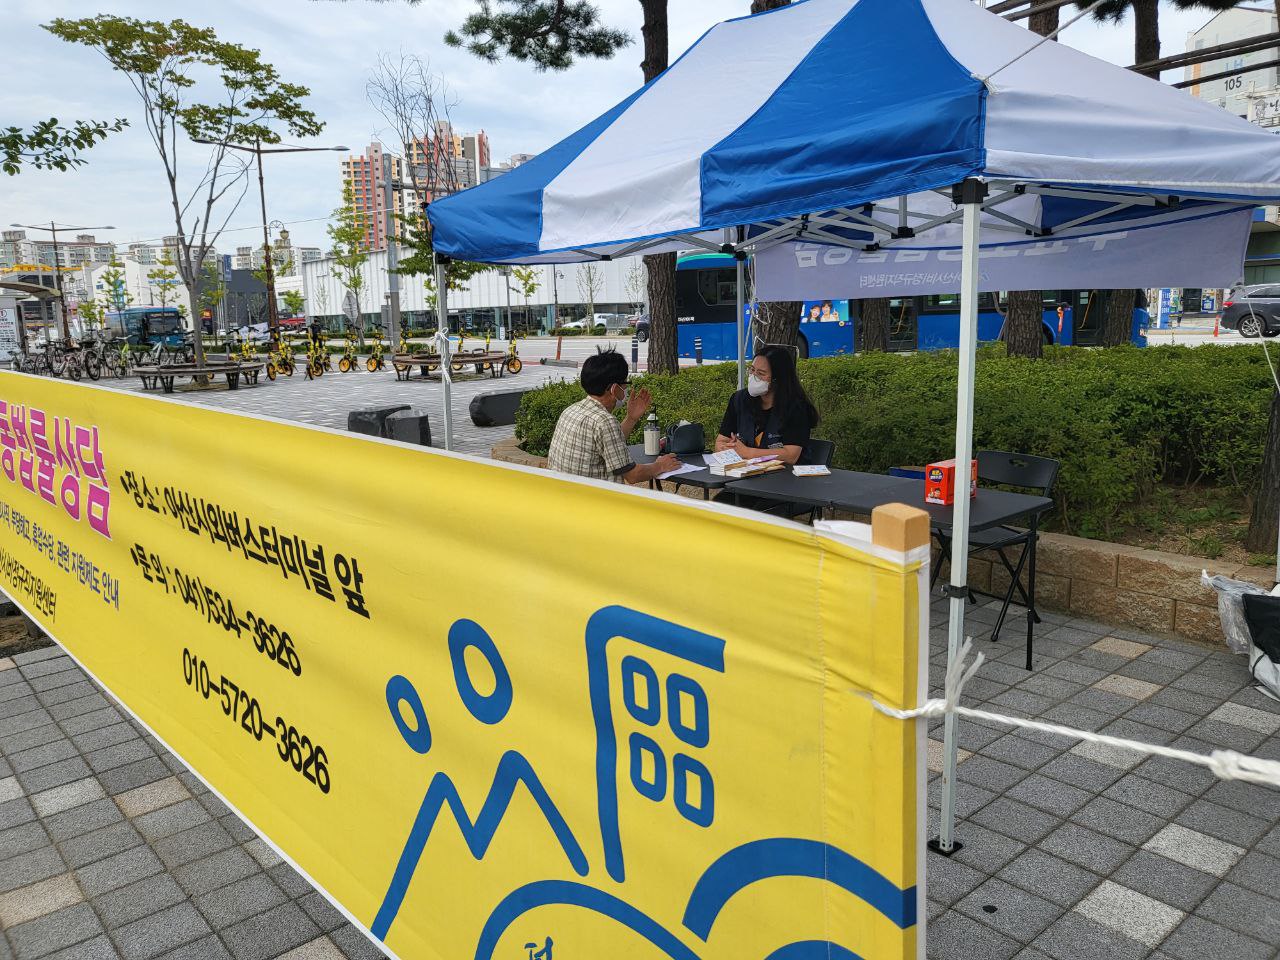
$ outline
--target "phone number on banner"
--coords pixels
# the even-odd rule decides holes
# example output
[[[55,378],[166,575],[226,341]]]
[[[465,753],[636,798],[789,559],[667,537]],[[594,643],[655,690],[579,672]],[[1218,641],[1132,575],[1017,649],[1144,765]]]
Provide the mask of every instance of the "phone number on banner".
[[[185,682],[207,701],[216,696],[220,698],[223,715],[259,742],[268,737],[275,741],[279,758],[325,794],[330,793],[331,783],[326,750],[278,714],[273,723],[267,722],[261,701],[223,674],[215,681],[209,663],[189,649],[184,647],[182,667]]]
[[[202,577],[185,575],[179,568],[165,565],[157,554],[149,554],[140,544],[135,544],[129,553],[145,580],[165,589],[165,593],[179,597],[182,602],[203,614],[207,622],[242,637],[248,633],[257,652],[299,677],[302,671],[302,663],[290,634],[249,610],[242,616],[238,615],[232,600],[203,582]]]

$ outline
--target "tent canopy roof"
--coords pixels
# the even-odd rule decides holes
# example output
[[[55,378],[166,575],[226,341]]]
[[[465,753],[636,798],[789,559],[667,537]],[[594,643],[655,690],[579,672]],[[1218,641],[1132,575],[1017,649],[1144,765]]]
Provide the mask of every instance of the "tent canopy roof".
[[[722,243],[723,228],[742,226],[756,243],[805,238],[804,215],[826,215],[829,227],[860,225],[866,203],[894,207],[900,198],[946,189],[969,177],[989,181],[995,195],[1029,187],[1040,196],[1028,229],[1041,231],[1084,216],[1133,217],[1139,208],[1116,209],[1116,194],[1155,199],[1160,208],[1192,197],[1254,203],[1280,199],[1280,137],[1180,91],[1038,36],[965,0],[799,0],[791,6],[715,25],[661,76],[569,137],[503,177],[430,204],[437,251],[458,258],[495,262],[565,261]]]

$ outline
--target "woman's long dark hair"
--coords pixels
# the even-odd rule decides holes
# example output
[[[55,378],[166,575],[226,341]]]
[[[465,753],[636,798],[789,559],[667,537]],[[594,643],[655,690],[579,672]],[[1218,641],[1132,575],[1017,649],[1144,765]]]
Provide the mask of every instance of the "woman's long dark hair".
[[[788,348],[776,345],[766,345],[758,350],[754,356],[762,357],[768,361],[771,371],[771,384],[774,395],[775,408],[782,414],[796,404],[802,405],[808,417],[811,428],[819,423],[818,412],[807,396],[798,378],[795,361],[791,352]],[[758,398],[751,398],[758,407],[760,402]]]

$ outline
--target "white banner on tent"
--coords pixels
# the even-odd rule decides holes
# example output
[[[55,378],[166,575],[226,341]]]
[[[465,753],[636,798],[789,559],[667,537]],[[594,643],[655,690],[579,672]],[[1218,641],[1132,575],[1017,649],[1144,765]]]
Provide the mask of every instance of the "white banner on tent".
[[[1198,286],[1229,287],[1241,279],[1251,217],[1251,209],[1236,209],[1167,220],[1156,225],[1092,231],[1040,239],[1027,238],[1001,242],[1011,235],[983,229],[979,290],[1100,289]],[[926,235],[906,244],[868,252],[817,243],[786,243],[756,255],[756,294],[760,300],[808,300],[826,298],[862,298],[953,293],[960,289],[960,242],[939,245],[936,233],[930,245]]]

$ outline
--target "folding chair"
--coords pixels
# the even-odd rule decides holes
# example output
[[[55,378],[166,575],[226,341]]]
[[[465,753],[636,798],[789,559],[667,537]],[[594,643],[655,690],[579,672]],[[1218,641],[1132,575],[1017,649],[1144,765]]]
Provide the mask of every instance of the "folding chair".
[[[1010,576],[1010,586],[1003,597],[988,592],[969,589],[969,600],[976,604],[978,595],[1004,600],[990,639],[997,640],[1008,610],[1016,592],[1036,624],[1042,621],[1035,609],[1034,599],[1022,585],[1021,575],[1029,556],[1034,552],[1039,535],[1034,529],[1020,530],[1007,525],[970,532],[969,554],[994,550]],[[979,481],[1019,488],[1049,497],[1060,466],[1056,460],[1031,455],[999,451],[975,451]],[[931,585],[935,584],[941,570],[943,556],[950,560],[952,537],[936,527],[933,532],[941,549],[939,561],[932,572]],[[1020,544],[1022,548],[1015,565],[1005,551]],[[1030,669],[1031,637],[1028,633],[1028,669]]]

